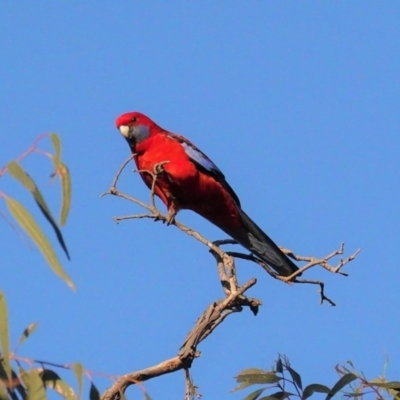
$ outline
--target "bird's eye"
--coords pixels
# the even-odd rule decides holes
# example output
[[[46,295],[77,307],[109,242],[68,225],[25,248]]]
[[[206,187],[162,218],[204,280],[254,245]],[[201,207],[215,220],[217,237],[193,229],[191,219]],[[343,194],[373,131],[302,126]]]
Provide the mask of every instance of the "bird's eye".
[[[132,117],[131,122],[136,122],[137,121],[137,117],[135,116],[136,117]]]

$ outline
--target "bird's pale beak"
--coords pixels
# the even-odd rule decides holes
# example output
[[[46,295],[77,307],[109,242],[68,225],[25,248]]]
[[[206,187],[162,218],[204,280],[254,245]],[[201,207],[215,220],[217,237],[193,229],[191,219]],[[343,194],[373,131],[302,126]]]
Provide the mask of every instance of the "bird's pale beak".
[[[120,133],[126,138],[129,138],[130,128],[129,126],[125,125],[121,125],[119,128]]]

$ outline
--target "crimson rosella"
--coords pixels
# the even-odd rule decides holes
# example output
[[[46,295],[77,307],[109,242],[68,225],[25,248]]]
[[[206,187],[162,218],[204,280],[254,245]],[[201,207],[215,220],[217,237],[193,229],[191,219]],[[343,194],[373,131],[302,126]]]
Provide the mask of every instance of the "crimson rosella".
[[[137,168],[142,171],[154,171],[154,167],[158,164],[167,161],[156,181],[154,191],[168,209],[169,221],[173,221],[174,217],[180,209],[188,209],[194,211],[220,228],[256,256],[266,263],[282,276],[288,276],[295,272],[298,268],[259,227],[255,224],[241,208],[239,198],[227,182],[224,175],[220,170],[209,158],[187,139],[182,136],[166,131],[146,116],[138,112],[131,112],[119,116],[116,120],[116,126],[127,141],[131,149]],[[141,177],[150,189],[153,179],[151,175],[145,172],[140,172]]]

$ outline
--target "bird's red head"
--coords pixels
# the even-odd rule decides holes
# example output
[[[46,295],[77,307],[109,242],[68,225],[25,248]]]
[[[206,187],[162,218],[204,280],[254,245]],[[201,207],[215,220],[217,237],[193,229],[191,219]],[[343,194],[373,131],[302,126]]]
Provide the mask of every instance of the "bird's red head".
[[[145,115],[141,113],[137,112],[130,112],[120,115],[116,120],[116,125],[121,133],[129,143],[131,147],[140,142],[144,140],[150,136],[156,131],[162,129]]]

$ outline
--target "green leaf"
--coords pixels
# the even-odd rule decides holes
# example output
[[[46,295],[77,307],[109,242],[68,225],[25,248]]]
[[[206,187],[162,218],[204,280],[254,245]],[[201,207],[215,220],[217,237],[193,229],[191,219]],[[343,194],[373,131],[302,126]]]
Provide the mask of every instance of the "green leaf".
[[[9,380],[11,377],[11,372],[9,338],[9,330],[8,311],[5,297],[4,293],[0,290],[0,347],[2,355],[2,361],[1,361],[4,366],[5,372]]]
[[[272,396],[264,396],[261,398],[257,400],[276,400],[276,398]],[[297,396],[291,393],[290,394],[288,393],[284,396],[287,396],[282,398],[286,398],[290,395],[292,395]]]
[[[27,400],[46,400],[46,394],[45,387],[41,378],[38,370],[32,369],[28,372],[23,374],[22,377],[23,381],[24,381],[27,392]]]
[[[41,373],[41,378],[46,386],[52,389],[62,396],[65,400],[77,400],[77,397],[72,387],[69,386],[65,381],[60,378],[58,374],[53,371],[48,369],[44,369]]]
[[[61,143],[60,139],[58,135],[54,133],[53,132],[50,136],[54,149],[55,152],[53,160],[56,167],[56,169],[60,161],[61,155]]]
[[[65,225],[68,215],[70,207],[71,201],[71,181],[69,171],[67,167],[61,160],[61,143],[58,135],[52,132],[51,138],[55,152],[53,159],[55,170],[53,175],[57,175],[61,178],[62,192],[62,202],[60,214],[60,224],[61,226]]]
[[[263,370],[261,369],[251,368],[240,372],[235,378],[239,385],[231,391],[234,392],[243,389],[255,384],[271,384],[276,383],[283,378],[278,377],[275,373]]]
[[[8,400],[8,396],[4,385],[1,380],[0,383],[0,400]]]
[[[399,381],[381,382],[377,382],[371,381],[366,383],[370,385],[370,386],[381,387],[387,389],[391,389],[400,390],[400,383]]]
[[[264,397],[257,399],[260,400],[276,400],[276,398],[271,396],[262,396]]]
[[[38,224],[24,206],[16,200],[9,197],[5,197],[6,204],[10,213],[33,241],[41,252],[49,265],[57,275],[63,279],[72,289],[76,289],[72,281],[62,267],[50,243]]]
[[[52,227],[60,244],[66,255],[68,259],[70,259],[69,254],[62,235],[60,230],[55,220],[52,215],[50,210],[46,202],[33,179],[30,176],[16,161],[13,161],[8,164],[8,170],[11,176],[20,182],[24,187],[30,191],[33,196],[36,203],[43,214]]]
[[[238,383],[244,381],[242,380],[247,380],[248,375],[249,376],[256,375],[262,375],[270,372],[267,371],[262,369],[254,368],[248,368],[250,369],[246,369],[240,372],[235,378]]]
[[[312,394],[316,392],[319,393],[323,393],[330,394],[331,390],[326,386],[319,384],[310,384],[304,389],[303,394],[303,398],[304,400],[311,396]]]
[[[351,373],[350,373],[343,375],[336,384],[335,384],[326,398],[326,400],[329,400],[344,387],[353,382],[356,378],[357,380],[357,376]]]
[[[27,397],[27,393],[26,389],[23,385],[20,378],[20,374],[19,376],[13,369],[12,371],[12,383],[14,390],[16,390],[22,399],[24,399]]]
[[[283,366],[281,358],[279,357],[276,363],[276,371],[279,373],[283,373]]]
[[[239,374],[236,378],[237,383],[248,382],[254,384],[274,383],[278,382],[281,378],[276,375],[275,373],[258,369],[253,368],[251,369],[247,369],[239,373]]]
[[[23,169],[16,161],[12,161],[7,165],[8,169],[8,171],[12,177],[19,181],[25,188],[32,192],[36,189],[36,185],[32,179]],[[44,205],[45,208],[48,205]]]
[[[278,391],[268,396],[276,400],[283,400],[289,397],[290,396],[299,396],[293,393],[289,392]]]
[[[244,400],[254,400],[258,399],[258,398],[266,389],[267,388],[263,388],[258,390],[257,390],[249,394],[249,395],[244,398]]]
[[[19,339],[17,346],[18,347],[35,331],[38,325],[36,322],[31,324],[26,328],[25,328]]]
[[[63,226],[66,222],[70,208],[71,202],[71,181],[69,171],[66,165],[60,162],[58,169],[58,175],[60,176],[62,187],[62,203],[60,215],[60,225]]]
[[[76,363],[72,365],[72,368],[74,372],[78,382],[78,398],[81,398],[82,394],[83,386],[83,379],[84,369],[82,364],[80,363]]]
[[[292,378],[296,385],[301,389],[302,389],[302,386],[301,377],[295,370],[288,366],[286,367]]]
[[[89,395],[89,399],[92,400],[100,400],[100,394],[98,390],[92,381],[91,383]]]
[[[1,354],[0,355],[0,393],[2,392],[2,388],[8,390],[9,395],[5,396],[4,400],[13,399],[17,397],[14,392],[14,388],[15,382],[13,379],[15,375],[12,370],[10,374],[11,378],[11,381],[5,370],[4,365]],[[0,399],[3,400],[3,398],[2,398],[0,394]]]
[[[266,396],[264,396],[257,400],[283,400],[289,397],[290,396],[294,396],[298,397],[298,395],[293,393],[280,391],[273,394]]]

